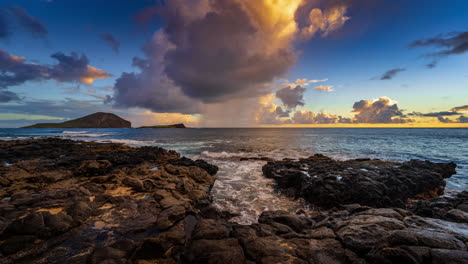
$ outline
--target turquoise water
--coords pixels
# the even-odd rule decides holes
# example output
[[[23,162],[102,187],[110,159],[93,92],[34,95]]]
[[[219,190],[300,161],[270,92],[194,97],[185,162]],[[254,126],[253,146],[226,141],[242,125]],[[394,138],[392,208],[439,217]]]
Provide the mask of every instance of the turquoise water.
[[[422,128],[403,129],[399,128],[232,128],[208,128],[204,129],[0,129],[0,139],[8,140],[32,137],[56,136],[74,139],[119,142],[135,146],[153,145],[175,150],[191,158],[202,158],[219,166],[218,178],[212,191],[216,205],[223,209],[241,214],[237,222],[246,223],[253,222],[260,211],[271,209],[284,209],[292,211],[303,205],[298,201],[291,201],[273,192],[271,181],[263,177],[261,171],[264,161],[239,161],[239,157],[259,157],[264,156],[278,159],[307,157],[318,152],[339,159],[361,158],[365,157],[396,161],[404,161],[412,159],[430,160],[436,162],[456,162],[458,172],[447,181],[447,189],[468,190],[468,129]]]

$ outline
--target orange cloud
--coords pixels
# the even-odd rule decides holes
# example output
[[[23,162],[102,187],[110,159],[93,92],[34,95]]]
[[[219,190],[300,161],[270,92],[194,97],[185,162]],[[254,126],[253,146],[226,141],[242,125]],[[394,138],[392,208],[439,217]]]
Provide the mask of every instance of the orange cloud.
[[[80,82],[81,82],[85,84],[91,84],[97,79],[105,79],[111,77],[112,75],[102,70],[89,65],[88,65],[85,73],[82,77],[81,75]]]
[[[156,113],[149,111],[145,111],[135,114],[137,115],[132,116],[132,122],[136,126],[140,126],[163,125],[168,125],[172,124],[183,123],[187,126],[194,127],[199,125],[199,118],[194,115],[189,115],[177,113]]]
[[[314,89],[318,91],[331,92],[335,90],[331,89],[335,86],[328,86],[320,85],[322,86],[318,86]]]

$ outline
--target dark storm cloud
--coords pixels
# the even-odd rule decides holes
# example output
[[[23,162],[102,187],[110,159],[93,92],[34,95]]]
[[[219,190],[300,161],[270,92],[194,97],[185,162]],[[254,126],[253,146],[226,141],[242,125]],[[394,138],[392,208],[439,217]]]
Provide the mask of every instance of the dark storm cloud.
[[[290,111],[287,111],[283,110],[283,108],[279,106],[278,105],[275,111],[279,118],[288,117],[289,117],[290,113]]]
[[[186,114],[198,113],[200,111],[199,106],[199,102],[184,95],[178,86],[174,85],[173,81],[165,75],[163,65],[164,59],[164,55],[170,47],[165,35],[161,31],[156,33],[149,43],[145,46],[143,50],[148,59],[143,59],[136,57],[133,60],[133,66],[139,68],[140,73],[123,73],[116,81],[114,88],[114,94],[112,101],[116,107],[142,107],[150,109],[155,112],[159,112],[174,113],[178,112]]]
[[[459,115],[461,114],[454,111],[442,111],[440,112],[422,113],[418,112],[414,112],[408,115],[416,116],[429,117],[437,117],[450,116]]]
[[[40,20],[32,16],[24,9],[20,7],[9,7],[8,9],[13,16],[17,19],[21,26],[28,31],[34,36],[41,37],[43,37],[47,36],[48,32],[47,28],[46,28]]]
[[[468,30],[463,32],[454,32],[445,34],[441,34],[435,37],[421,40],[417,40],[410,44],[410,47],[428,47],[437,48],[441,50],[434,52],[425,55],[432,57],[436,57],[436,59],[427,65],[430,69],[436,66],[439,59],[451,55],[462,54],[468,51]]]
[[[280,99],[286,107],[290,108],[294,108],[298,106],[304,106],[304,102],[303,95],[306,89],[301,86],[297,85],[294,89],[289,86],[281,89],[276,92],[276,97]]]
[[[468,117],[462,116],[461,115],[458,119],[458,122],[461,123],[468,123]]]
[[[90,66],[88,58],[84,55],[79,56],[76,52],[70,55],[66,55],[62,53],[55,53],[50,56],[58,61],[58,63],[54,65],[44,65],[26,62],[26,58],[9,54],[4,50],[0,48],[0,88],[5,88],[22,84],[28,81],[35,81],[48,80],[52,79],[61,82],[76,82],[88,84],[92,83],[95,79],[106,78],[111,76],[111,75],[97,68]]]
[[[273,82],[283,77],[295,62],[298,54],[295,50],[294,42],[318,36],[324,36],[342,27],[349,18],[345,16],[347,5],[335,5],[319,10],[321,6],[307,10],[311,14],[298,26],[294,14],[301,5],[300,1],[262,1],[240,0],[172,0],[148,6],[132,18],[139,24],[148,24],[157,14],[164,25],[144,49],[146,57],[142,59],[134,59],[133,64],[141,71],[137,73],[125,73],[117,80],[114,91],[114,105],[126,107],[137,106],[148,108],[156,112],[177,112],[180,108],[186,113],[198,113],[204,116],[221,116],[218,112],[228,111],[223,119],[230,113],[227,109],[215,106],[225,103],[239,101],[238,110],[243,111],[252,107],[239,105],[253,98],[259,98],[272,92],[275,88]],[[311,20],[310,15],[320,12],[320,16]],[[273,113],[277,109],[267,109]]]
[[[407,69],[401,68],[397,68],[389,70],[383,74],[380,78],[380,80],[389,80],[394,78],[397,74],[406,70]]]
[[[19,101],[21,100],[19,96],[15,93],[10,91],[0,91],[0,103],[4,103],[12,101]]]
[[[101,39],[105,42],[111,47],[114,52],[119,53],[119,49],[121,44],[112,34],[107,33],[105,34],[100,35],[100,39]]]
[[[412,122],[413,120],[406,117],[398,107],[397,104],[390,99],[386,97],[382,97],[375,100],[361,100],[357,102],[353,105],[353,112],[356,113],[354,119],[354,123],[403,123]]]
[[[456,112],[463,111],[468,111],[468,105],[464,105],[464,106],[455,107],[450,110]]]
[[[296,111],[293,115],[291,119],[293,124],[332,124],[337,122],[338,118],[336,115],[329,114],[320,112],[319,113],[315,113],[307,110],[303,110],[299,111]]]
[[[31,81],[44,79],[48,75],[49,69],[45,66],[34,64],[26,63],[24,57],[20,57],[11,55],[4,50],[0,48],[0,88],[6,88],[12,86],[19,85],[27,81]]]
[[[443,123],[468,123],[468,118],[464,116],[461,112],[468,111],[468,105],[464,105],[462,106],[454,107],[448,111],[435,112],[427,113],[414,112],[408,115],[414,116],[429,117],[437,117],[438,120]],[[445,116],[457,116],[458,114],[459,116],[456,121],[452,120],[448,118],[445,118]]]
[[[445,123],[452,123],[453,121],[448,118],[444,118],[443,116],[439,116],[437,117],[440,122]]]
[[[165,30],[169,40],[176,46],[166,54],[167,63],[165,72],[175,83],[181,87],[183,92],[190,97],[198,99],[206,103],[219,102],[231,95],[247,92],[252,95],[258,92],[258,85],[272,80],[276,77],[285,73],[296,58],[294,52],[284,47],[274,47],[275,43],[266,43],[261,31],[257,30],[247,12],[240,4],[234,1],[222,1],[212,2],[211,11],[195,21],[190,15],[180,15],[181,5],[186,3],[179,1],[170,1],[168,10],[164,14],[167,26]],[[269,45],[271,49],[268,53],[266,48],[257,45]]]

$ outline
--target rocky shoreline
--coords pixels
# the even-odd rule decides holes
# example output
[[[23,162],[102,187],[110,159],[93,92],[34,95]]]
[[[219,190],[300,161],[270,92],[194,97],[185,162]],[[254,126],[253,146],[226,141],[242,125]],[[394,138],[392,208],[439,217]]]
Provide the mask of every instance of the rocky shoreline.
[[[303,198],[317,207],[315,211],[300,211],[295,214],[279,211],[264,211],[256,224],[244,225],[229,222],[229,213],[219,211],[212,207],[210,193],[218,168],[201,160],[195,161],[182,157],[178,153],[155,147],[132,148],[121,144],[84,142],[53,138],[0,142],[0,263],[224,263],[468,263],[468,192],[462,192],[453,197],[437,197],[443,193],[446,178],[455,173],[455,164],[443,164],[421,161],[398,163],[373,160],[336,161],[320,155],[297,161],[269,161],[263,168],[265,176],[274,179],[280,192],[286,195]]]

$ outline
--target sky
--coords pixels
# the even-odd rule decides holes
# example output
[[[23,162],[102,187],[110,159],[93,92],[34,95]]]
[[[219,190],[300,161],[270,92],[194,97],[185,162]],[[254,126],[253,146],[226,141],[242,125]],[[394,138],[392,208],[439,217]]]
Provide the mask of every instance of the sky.
[[[105,0],[2,0],[0,4],[0,127],[19,127],[40,122],[61,122],[97,112],[112,112],[132,122],[133,126],[180,123],[195,127],[261,127],[265,126],[310,127],[468,127],[468,0],[257,0],[118,0],[110,2]]]

